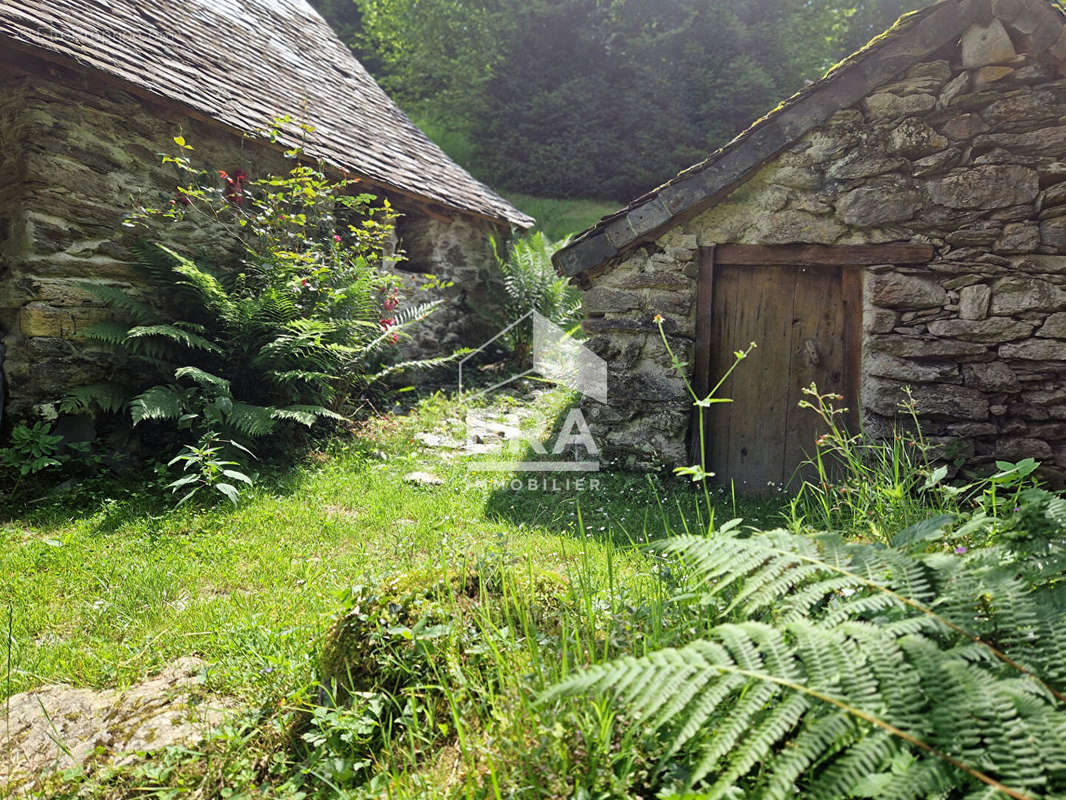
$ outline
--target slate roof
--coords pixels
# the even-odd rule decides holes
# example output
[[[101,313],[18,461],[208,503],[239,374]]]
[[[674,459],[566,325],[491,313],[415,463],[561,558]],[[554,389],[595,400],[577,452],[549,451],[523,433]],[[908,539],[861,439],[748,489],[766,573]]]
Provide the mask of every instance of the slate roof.
[[[0,36],[110,75],[164,99],[181,103],[199,114],[247,134],[257,134],[282,115],[291,115],[294,124],[282,127],[282,144],[301,143],[308,154],[384,187],[457,210],[528,228],[534,221],[472,177],[431,142],[386,95],[329,26],[305,0],[0,0]],[[296,126],[303,121],[316,129],[305,138]]]
[[[943,0],[902,17],[893,27],[832,69],[825,77],[800,91],[706,159],[583,232],[552,258],[558,273],[572,277],[595,268],[645,241],[653,240],[682,220],[700,214],[733,192],[738,186],[771,159],[840,110],[848,108],[941,48],[958,39],[974,23],[988,24],[995,15],[1031,39],[1033,54],[1053,49],[1057,56],[1066,57],[1066,16],[1048,0]]]

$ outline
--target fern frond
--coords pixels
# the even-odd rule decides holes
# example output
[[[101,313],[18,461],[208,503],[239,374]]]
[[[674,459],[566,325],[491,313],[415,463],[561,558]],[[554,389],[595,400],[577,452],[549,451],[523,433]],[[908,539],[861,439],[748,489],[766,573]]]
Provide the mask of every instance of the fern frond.
[[[897,619],[919,613],[944,633],[958,634],[986,648],[1001,661],[1024,674],[1035,676],[1034,671],[1012,657],[1013,651],[1039,665],[1044,685],[1065,703],[1066,697],[1051,684],[1063,685],[1066,639],[1049,609],[1036,610],[1034,594],[1027,593],[1023,583],[999,565],[1002,552],[987,547],[965,559],[950,560],[958,568],[942,566],[938,587],[930,582],[930,564],[896,549],[845,542],[835,535],[801,536],[778,530],[745,539],[731,533],[709,538],[686,535],[666,541],[660,549],[679,556],[689,566],[709,596],[730,596],[729,610],[755,619],[770,612],[784,620],[820,619],[827,626],[884,612]],[[987,611],[976,607],[990,591],[999,597],[1004,616],[1013,620],[1010,629],[1026,634],[1003,636],[1004,647],[993,646],[994,638],[972,623],[988,616]],[[1030,634],[1038,630],[1046,634],[1047,648]],[[986,592],[974,591],[975,586],[985,586]]]
[[[201,336],[176,325],[166,324],[155,324],[157,325],[139,326],[128,329],[126,336],[126,342],[135,341],[141,339],[162,338],[182,345],[190,349],[216,353],[221,353],[221,347]]]
[[[324,407],[308,405],[295,405],[272,410],[274,419],[291,421],[310,427],[321,419],[328,419],[336,421],[348,421],[345,417]]]
[[[841,632],[797,622],[783,631],[751,622],[743,626],[723,626],[712,631],[711,636],[682,648],[658,651],[643,658],[626,658],[591,668],[548,691],[541,702],[593,692],[611,694],[643,724],[663,719],[652,712],[663,705],[662,695],[691,695],[676,679],[679,670],[701,689],[685,708],[697,705],[699,696],[714,693],[714,708],[700,707],[703,719],[718,718],[715,725],[700,724],[707,734],[690,769],[689,788],[714,774],[715,782],[701,794],[709,798],[724,797],[748,780],[772,790],[769,796],[781,796],[781,774],[795,774],[797,763],[809,766],[820,760],[830,783],[838,783],[841,775],[854,777],[897,748],[886,744],[886,735],[914,748],[922,757],[942,761],[957,770],[953,785],[974,787],[975,780],[1015,798],[1029,798],[1028,788],[1048,783],[1048,768],[1027,747],[1018,755],[998,746],[994,774],[989,774],[982,750],[959,740],[967,724],[940,720],[924,738],[897,726],[885,716],[877,684],[864,677],[867,651]],[[1003,702],[1002,687],[995,686],[982,697],[953,697],[952,715],[964,718],[977,712],[998,709],[985,726],[969,736],[970,742],[991,744],[1008,736],[1035,736],[1056,712],[1048,702],[1028,707],[1026,717]],[[842,731],[850,728],[838,722],[841,711],[860,724],[853,741],[839,748],[840,740],[810,735],[804,739],[802,754],[789,754],[779,770],[752,776],[756,765],[774,765],[775,757],[800,724],[810,731],[825,726]],[[957,674],[962,664],[942,650],[938,667]],[[793,657],[784,660],[770,651],[783,645],[785,633]],[[688,735],[676,717],[659,726],[679,733]],[[720,689],[726,676],[733,678],[724,691]],[[995,723],[1009,723],[1004,730],[995,731]],[[935,642],[922,642],[921,647],[936,648]],[[825,658],[827,651],[841,656]]]
[[[194,366],[185,366],[177,369],[174,374],[176,380],[187,378],[198,385],[207,388],[212,388],[229,394],[230,389],[230,382],[223,378],[214,375]]]
[[[131,416],[134,426],[146,420],[153,421],[178,419],[184,411],[182,394],[176,387],[159,385],[150,388],[135,397],[130,404]]]
[[[661,546],[688,565],[701,593],[729,602],[716,604],[730,615],[756,616],[762,620],[720,625],[687,646],[609,662],[584,670],[545,693],[541,703],[588,693],[609,695],[646,729],[666,736],[665,760],[684,760],[689,789],[699,786],[700,797],[727,797],[741,791],[748,798],[823,797],[882,797],[983,796],[988,791],[1017,798],[1061,795],[1066,788],[1066,709],[1057,677],[1066,649],[1051,628],[1062,627],[1061,587],[1032,590],[1020,580],[1008,554],[990,547],[966,557],[916,556],[874,545],[846,543],[836,537],[798,537],[782,531],[746,538],[733,531],[708,537],[680,536]]]
[[[75,285],[120,312],[131,321],[137,324],[149,324],[160,321],[161,316],[159,311],[122,289],[116,286],[89,281],[76,281]]]
[[[198,267],[194,262],[164,245],[155,245],[159,250],[171,259],[171,271],[182,279],[176,284],[191,291],[205,308],[224,319],[236,317],[237,306],[218,279],[210,273]]]
[[[256,438],[273,433],[276,428],[276,409],[271,407],[257,406],[240,402],[235,402],[226,419],[228,425],[241,434],[252,438]]]
[[[107,413],[118,413],[124,409],[129,399],[130,393],[128,388],[116,383],[101,383],[74,388],[61,400],[60,409],[62,413],[71,414],[91,414],[98,410]]]
[[[86,329],[85,334],[88,341],[104,345],[109,349],[116,349],[124,345],[130,326],[120,322],[103,320],[92,324]]]

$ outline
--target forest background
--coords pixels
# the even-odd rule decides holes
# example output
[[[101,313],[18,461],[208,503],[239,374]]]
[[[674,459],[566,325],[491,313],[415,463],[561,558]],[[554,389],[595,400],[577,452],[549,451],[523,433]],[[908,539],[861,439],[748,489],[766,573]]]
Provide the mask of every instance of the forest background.
[[[929,0],[335,0],[311,0],[381,85],[449,155],[485,182],[513,198],[536,215],[535,203],[526,198],[593,199],[611,206],[627,202],[701,160],[800,88],[889,27],[902,13],[927,4]]]

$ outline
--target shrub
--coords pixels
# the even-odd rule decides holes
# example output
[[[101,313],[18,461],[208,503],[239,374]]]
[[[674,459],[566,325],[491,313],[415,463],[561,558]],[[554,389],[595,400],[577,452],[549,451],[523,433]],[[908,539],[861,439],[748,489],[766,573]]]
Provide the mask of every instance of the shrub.
[[[40,421],[31,425],[19,424],[12,429],[9,445],[0,449],[0,478],[10,485],[10,494],[15,495],[26,478],[36,476],[43,472],[60,468],[73,459],[84,455],[89,449],[88,443],[64,442],[62,436],[53,433],[48,422]]]
[[[846,543],[834,536],[800,536],[778,531],[749,537],[733,532],[675,538],[663,547],[689,567],[703,603],[723,621],[708,634],[684,646],[598,665],[548,691],[543,701],[584,694],[609,694],[642,725],[665,736],[669,748],[659,767],[682,775],[681,785],[706,797],[862,797],[992,796],[994,789],[1016,798],[1061,794],[1066,788],[1066,668],[1066,638],[1061,625],[1066,599],[1061,587],[1030,588],[1017,576],[1015,552],[1006,547],[988,547],[966,553],[917,556],[883,546]]]
[[[178,187],[176,197],[162,208],[140,207],[128,220],[134,228],[170,222],[173,237],[186,236],[191,223],[221,245],[195,259],[161,244],[141,243],[137,248],[152,296],[166,298],[165,308],[135,293],[97,283],[83,287],[112,306],[122,320],[96,326],[89,335],[126,359],[121,380],[72,391],[62,405],[67,413],[128,411],[133,426],[153,420],[199,437],[251,438],[272,435],[284,424],[310,427],[320,420],[342,420],[386,376],[403,369],[443,362],[396,363],[395,345],[408,328],[433,311],[435,303],[401,309],[398,282],[383,268],[402,255],[390,252],[395,214],[388,203],[368,194],[352,194],[354,182],[330,180],[321,170],[298,162],[299,150],[288,153],[297,162],[287,174],[251,181],[242,173],[199,173],[190,165],[191,144],[176,136],[180,154],[163,158],[193,182]]]

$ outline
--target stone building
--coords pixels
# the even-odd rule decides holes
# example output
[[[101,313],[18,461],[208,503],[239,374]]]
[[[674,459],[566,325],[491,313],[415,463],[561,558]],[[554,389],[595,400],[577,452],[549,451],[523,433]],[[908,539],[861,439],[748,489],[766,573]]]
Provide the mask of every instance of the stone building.
[[[607,450],[630,465],[687,464],[693,457],[692,400],[670,366],[653,317],[660,314],[673,349],[690,364],[699,392],[708,390],[750,340],[759,345],[721,391],[736,402],[708,409],[708,467],[739,486],[786,480],[813,445],[818,427],[811,412],[797,408],[807,384],[842,394],[853,416],[875,434],[892,430],[906,386],[911,387],[927,434],[949,454],[984,466],[997,459],[1038,458],[1051,480],[1066,478],[1066,77],[1066,16],[1048,0],[943,0],[902,18],[896,26],[770,113],[706,160],[594,226],[556,256],[556,268],[585,287],[585,326],[592,348],[609,362],[609,402],[587,409],[593,430]]]
[[[256,177],[289,170],[282,151],[299,144],[307,157],[360,181],[360,189],[389,198],[403,215],[398,225],[400,244],[409,256],[402,269],[436,274],[454,285],[442,290],[448,302],[424,333],[435,354],[466,339],[470,306],[484,301],[492,259],[489,236],[507,237],[512,227],[528,227],[532,221],[452,162],[397,108],[306,0],[3,0],[0,9],[0,414],[25,415],[36,405],[61,398],[70,387],[102,380],[108,368],[106,355],[93,351],[80,337],[106,311],[73,284],[85,280],[129,285],[139,278],[121,241],[121,220],[139,198],[167,202],[179,181],[174,169],[161,164],[160,153],[174,153],[173,137],[181,134],[194,146],[195,165]],[[264,133],[286,115],[276,142]]]

